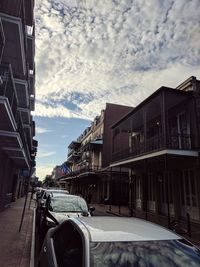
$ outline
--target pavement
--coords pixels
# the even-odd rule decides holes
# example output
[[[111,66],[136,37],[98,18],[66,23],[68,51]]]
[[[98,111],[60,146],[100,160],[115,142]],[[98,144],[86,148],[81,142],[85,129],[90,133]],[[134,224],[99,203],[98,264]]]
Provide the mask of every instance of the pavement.
[[[118,206],[112,205],[96,204],[92,204],[89,206],[95,207],[95,212],[94,210],[93,215],[102,216],[100,215],[104,216],[106,215],[111,216],[115,215],[116,216],[122,216],[129,217],[130,215],[130,211],[128,207],[126,206]]]
[[[26,267],[30,266],[31,252],[32,241],[33,219],[34,213],[35,201],[30,201],[31,194],[29,194],[27,200],[26,208],[24,214],[24,218],[20,233],[19,231],[25,199],[25,197],[16,200],[16,202],[12,202],[10,207],[0,213],[0,267]],[[29,204],[31,205],[29,210]]]

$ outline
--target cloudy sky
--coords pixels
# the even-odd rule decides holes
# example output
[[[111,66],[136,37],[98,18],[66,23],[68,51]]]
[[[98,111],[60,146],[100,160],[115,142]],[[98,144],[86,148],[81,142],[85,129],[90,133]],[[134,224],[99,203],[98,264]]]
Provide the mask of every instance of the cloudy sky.
[[[104,108],[106,102],[135,106],[161,86],[175,87],[192,75],[200,79],[200,9],[199,0],[54,0],[37,0],[35,8],[36,34],[36,105],[34,116],[36,123],[36,138],[39,142],[37,161],[37,174],[42,180],[46,174],[51,173],[53,167],[65,161],[67,157],[67,147],[71,141],[76,139],[89,124],[92,119]]]

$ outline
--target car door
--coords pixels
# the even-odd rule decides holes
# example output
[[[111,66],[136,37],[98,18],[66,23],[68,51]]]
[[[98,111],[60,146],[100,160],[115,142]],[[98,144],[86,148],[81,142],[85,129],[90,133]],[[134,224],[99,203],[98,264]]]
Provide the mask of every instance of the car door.
[[[72,223],[66,220],[64,223],[52,229],[47,233],[44,244],[41,251],[40,258],[39,262],[40,262],[39,266],[42,267],[84,267],[83,242],[82,237],[80,233]]]

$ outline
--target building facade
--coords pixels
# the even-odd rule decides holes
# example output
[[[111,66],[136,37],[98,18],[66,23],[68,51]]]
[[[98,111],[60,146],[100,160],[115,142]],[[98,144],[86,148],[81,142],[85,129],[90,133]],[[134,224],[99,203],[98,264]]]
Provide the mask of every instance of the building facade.
[[[178,224],[190,234],[193,233],[199,234],[200,241],[200,233],[198,230],[200,226],[200,129],[200,81],[194,77],[190,77],[175,89],[162,87],[155,92],[141,103],[133,110],[113,126],[113,148],[111,168],[122,167],[128,168],[129,172],[129,200],[128,205],[132,216],[140,217],[170,227],[174,221]],[[122,150],[119,144],[123,142],[125,144]]]
[[[70,172],[65,177],[60,180],[60,184],[65,183],[65,187],[72,193],[80,194],[90,202],[102,202],[106,198],[110,198],[111,191],[110,186],[110,165],[112,154],[112,130],[111,126],[121,117],[130,111],[133,108],[125,106],[107,103],[105,110],[102,110],[100,115],[95,117],[94,121],[91,124],[79,137],[68,146],[68,154],[67,165],[70,166]]]
[[[0,115],[0,204],[0,210],[3,210],[11,201],[23,194],[23,187],[27,184],[28,178],[33,171],[35,164],[35,159],[37,148],[37,141],[33,139],[35,132],[35,123],[31,115],[31,111],[34,110],[35,100],[35,70],[34,57],[35,49],[34,20],[33,16],[34,0],[1,0],[0,3]]]

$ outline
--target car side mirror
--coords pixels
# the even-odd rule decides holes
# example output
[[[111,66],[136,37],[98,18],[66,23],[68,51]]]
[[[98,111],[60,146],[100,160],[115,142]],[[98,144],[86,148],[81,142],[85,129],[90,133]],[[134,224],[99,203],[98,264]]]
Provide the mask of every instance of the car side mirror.
[[[89,207],[89,211],[92,212],[96,211],[95,210],[95,207]]]

